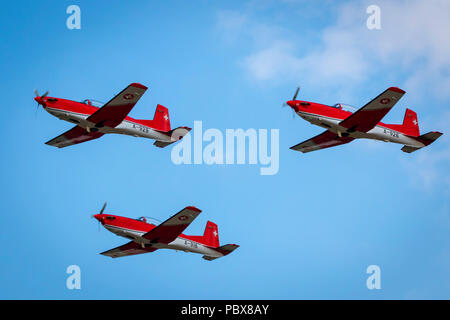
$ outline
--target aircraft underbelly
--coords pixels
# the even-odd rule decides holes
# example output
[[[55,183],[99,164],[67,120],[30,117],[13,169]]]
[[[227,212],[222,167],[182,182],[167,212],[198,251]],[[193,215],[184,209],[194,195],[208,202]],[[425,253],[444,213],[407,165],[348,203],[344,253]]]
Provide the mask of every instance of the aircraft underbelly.
[[[162,244],[158,243],[153,246],[163,249],[168,249],[177,250],[196,253],[202,254],[215,257],[219,257],[222,256],[220,253],[201,244],[190,240],[178,237],[178,238],[168,244]]]
[[[135,239],[139,239],[145,232],[133,230],[105,224],[104,227],[108,230],[117,235],[120,236],[130,239],[132,238]]]
[[[124,134],[133,136],[138,137],[143,137],[152,139],[165,141],[170,139],[168,136],[156,131],[149,127],[138,124],[125,120],[115,128],[107,128],[105,133],[113,133]]]
[[[395,143],[412,146],[419,147],[423,147],[424,145],[418,141],[405,135],[400,132],[383,127],[377,126],[372,129],[366,133],[360,133],[362,138],[373,139],[382,141]]]

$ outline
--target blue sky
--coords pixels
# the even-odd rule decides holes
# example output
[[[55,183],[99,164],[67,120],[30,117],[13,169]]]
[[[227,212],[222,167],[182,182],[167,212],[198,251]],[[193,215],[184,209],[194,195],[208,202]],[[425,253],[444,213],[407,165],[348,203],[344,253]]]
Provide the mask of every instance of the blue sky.
[[[441,1],[380,1],[382,30],[366,29],[366,7],[375,2],[294,1],[266,1],[133,2],[105,1],[26,1],[3,4],[0,22],[3,43],[0,52],[4,116],[0,128],[3,139],[0,222],[1,226],[0,298],[67,299],[413,299],[449,299],[450,239],[450,141],[448,137],[450,81],[449,3]],[[157,102],[169,107],[172,126],[193,125],[193,120],[201,120],[205,128],[280,129],[280,171],[274,176],[259,176],[259,165],[173,165],[169,149],[156,149],[150,140],[113,135],[61,150],[43,144],[72,126],[36,108],[33,90],[50,90],[50,95],[75,100],[90,98],[107,101],[131,82],[141,82],[150,88],[129,115],[138,118],[152,118]],[[360,107],[389,86],[396,85],[408,92],[385,119],[387,123],[401,123],[406,106],[418,112],[422,133],[439,130],[445,135],[430,147],[409,155],[400,151],[401,146],[361,140],[341,147],[301,155],[288,148],[321,132],[280,106],[292,96],[298,83],[302,85],[301,99],[331,104],[343,102]],[[91,217],[107,199],[109,213],[132,217],[147,215],[163,220],[187,205],[194,205],[204,211],[185,233],[201,234],[208,219],[218,223],[221,243],[236,243],[242,246],[230,256],[209,263],[197,255],[160,250],[155,253],[113,260],[97,254],[128,241],[101,229]],[[81,290],[67,290],[65,269],[72,264],[81,266]],[[81,6],[81,30],[66,29],[66,8],[73,3]],[[373,263],[381,267],[381,290],[366,289],[366,268]]]

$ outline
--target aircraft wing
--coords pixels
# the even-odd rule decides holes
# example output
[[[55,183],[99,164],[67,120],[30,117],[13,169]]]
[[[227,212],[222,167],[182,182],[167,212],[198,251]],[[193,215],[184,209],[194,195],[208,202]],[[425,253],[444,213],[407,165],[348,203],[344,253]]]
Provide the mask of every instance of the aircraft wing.
[[[109,250],[101,253],[103,255],[115,258],[133,255],[141,254],[156,251],[157,249],[158,248],[150,247],[142,248],[142,246],[134,241],[131,241],[123,245]]]
[[[97,132],[89,132],[78,126],[76,126],[71,129],[55,138],[45,143],[48,145],[54,146],[60,148],[61,148],[88,141],[99,138],[99,137],[103,136],[103,133]]]
[[[94,113],[86,119],[94,124],[98,128],[106,126],[113,128],[120,124],[125,118],[147,89],[147,87],[142,85],[138,83],[132,83],[126,88],[118,94]]]
[[[153,242],[163,243],[167,244],[171,242],[177,238],[193,221],[202,211],[192,206],[188,206],[147,233],[141,236]]]
[[[404,91],[396,87],[390,87],[367,104],[339,123],[340,126],[347,128],[347,132],[353,132],[358,131],[363,132],[367,132],[376,126],[381,120],[391,109],[404,94]]]
[[[314,137],[301,143],[291,147],[290,149],[304,153],[318,150],[345,144],[354,140],[354,138],[348,137],[340,137],[336,134],[332,132],[327,130],[321,134]]]

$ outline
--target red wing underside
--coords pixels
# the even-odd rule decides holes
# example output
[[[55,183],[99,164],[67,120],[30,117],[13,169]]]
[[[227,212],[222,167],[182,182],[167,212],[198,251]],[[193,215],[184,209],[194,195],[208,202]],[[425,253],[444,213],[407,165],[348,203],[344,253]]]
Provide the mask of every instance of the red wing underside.
[[[375,127],[405,93],[403,90],[395,87],[390,87],[370,102],[345,119],[340,122],[339,125],[347,129],[347,132],[353,132],[358,131],[366,133]]]
[[[99,137],[103,136],[103,133],[97,132],[87,132],[85,129],[75,125],[75,127],[55,138],[45,143],[48,145],[54,146],[60,148],[66,147],[72,145],[80,143],[99,138]]]
[[[200,213],[202,211],[192,206],[185,208],[179,212],[147,233],[142,236],[152,242],[164,243],[167,244],[171,242],[177,238],[192,222]]]
[[[135,255],[152,252],[157,250],[157,248],[150,247],[142,248],[142,246],[137,243],[133,241],[132,241],[128,243],[101,253],[103,255],[108,256],[114,258],[122,257],[126,256]]]
[[[318,150],[345,144],[354,140],[354,138],[346,137],[339,137],[335,133],[328,131],[323,132],[323,133],[303,142],[292,147],[290,149],[304,153]]]

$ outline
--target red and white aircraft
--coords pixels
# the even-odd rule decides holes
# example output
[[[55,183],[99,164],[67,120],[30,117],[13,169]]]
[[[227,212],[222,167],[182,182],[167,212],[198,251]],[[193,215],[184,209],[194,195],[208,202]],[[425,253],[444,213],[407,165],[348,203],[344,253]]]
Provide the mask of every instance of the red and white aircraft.
[[[99,214],[93,216],[108,230],[118,235],[133,240],[128,243],[110,250],[106,251],[100,254],[114,258],[151,252],[161,249],[170,249],[203,254],[203,258],[210,261],[227,255],[240,246],[235,244],[219,245],[218,227],[215,223],[208,221],[203,236],[192,236],[181,234],[193,221],[202,211],[192,206],[188,206],[173,216],[157,226],[147,222],[146,218],[133,219],[103,213],[107,203],[105,203]]]
[[[390,87],[363,107],[356,111],[345,110],[345,106],[341,104],[330,106],[306,101],[296,100],[299,90],[297,89],[292,100],[286,102],[299,116],[313,124],[323,127],[326,131],[312,138],[290,148],[305,153],[349,143],[355,139],[365,138],[403,144],[402,151],[409,153],[413,152],[432,143],[443,134],[439,132],[431,132],[420,135],[416,112],[406,108],[403,124],[387,124],[380,122],[381,120],[391,109],[404,94],[404,91],[396,87]]]
[[[127,116],[131,110],[148,88],[140,83],[132,83],[107,103],[99,108],[94,106],[90,100],[86,100],[79,102],[52,97],[48,97],[48,91],[41,96],[35,91],[36,95],[35,100],[48,112],[59,119],[68,121],[76,124],[76,126],[59,136],[45,143],[60,148],[61,148],[99,138],[108,133],[113,133],[129,135],[136,137],[143,137],[156,140],[154,144],[159,147],[164,147],[179,140],[191,130],[189,127],[181,127],[171,130],[168,109],[158,103],[153,120],[144,120],[134,119]]]

